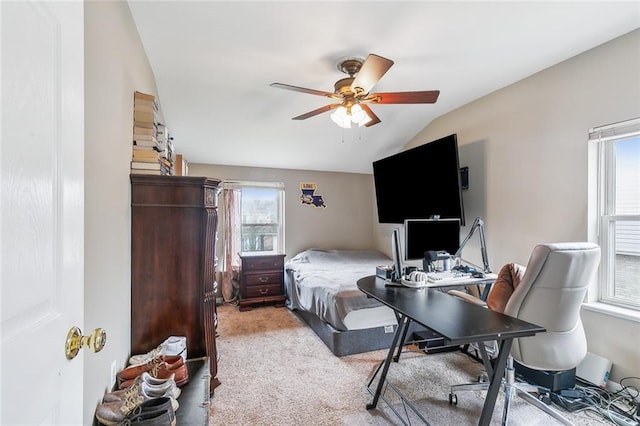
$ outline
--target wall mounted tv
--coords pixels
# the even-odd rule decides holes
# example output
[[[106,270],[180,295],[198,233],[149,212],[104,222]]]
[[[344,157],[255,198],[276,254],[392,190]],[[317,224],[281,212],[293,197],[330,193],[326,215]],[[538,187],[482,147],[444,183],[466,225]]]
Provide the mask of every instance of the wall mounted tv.
[[[404,223],[404,219],[427,219],[437,217],[444,219],[460,219],[461,225],[465,225],[457,141],[457,135],[453,134],[448,136],[373,162],[373,172],[379,223]]]

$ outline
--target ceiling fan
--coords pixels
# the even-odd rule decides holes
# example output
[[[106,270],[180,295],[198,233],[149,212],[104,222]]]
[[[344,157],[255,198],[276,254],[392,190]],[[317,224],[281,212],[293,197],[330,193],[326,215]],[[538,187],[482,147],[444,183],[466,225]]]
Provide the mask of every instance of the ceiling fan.
[[[439,95],[439,90],[403,92],[369,93],[372,89],[395,62],[375,54],[369,54],[366,59],[355,57],[342,58],[337,64],[337,69],[350,76],[339,80],[334,84],[335,92],[328,92],[300,87],[281,83],[273,83],[269,86],[309,94],[327,97],[339,101],[322,107],[293,118],[293,120],[304,120],[328,111],[335,110],[331,116],[332,120],[341,127],[350,128],[352,122],[360,126],[368,127],[382,122],[371,109],[368,104],[431,104],[436,102]]]

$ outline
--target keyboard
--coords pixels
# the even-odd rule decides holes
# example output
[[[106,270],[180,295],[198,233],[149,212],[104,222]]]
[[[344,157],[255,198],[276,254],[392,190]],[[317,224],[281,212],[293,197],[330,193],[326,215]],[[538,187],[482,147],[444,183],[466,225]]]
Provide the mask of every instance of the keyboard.
[[[470,277],[470,275],[459,271],[448,271],[444,272],[432,273],[427,273],[427,278],[428,282],[432,283],[436,283],[442,281],[447,281],[445,282],[468,280]]]

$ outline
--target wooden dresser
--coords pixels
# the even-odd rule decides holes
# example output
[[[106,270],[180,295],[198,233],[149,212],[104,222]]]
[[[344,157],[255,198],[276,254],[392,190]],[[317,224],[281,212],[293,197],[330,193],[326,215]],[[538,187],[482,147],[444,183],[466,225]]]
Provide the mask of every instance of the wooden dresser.
[[[240,295],[239,310],[242,311],[250,310],[253,304],[262,303],[274,303],[278,306],[284,306],[285,301],[284,288],[284,254],[264,255],[254,255],[246,254],[240,256],[241,262],[240,279]]]
[[[217,383],[217,356],[215,330],[217,321],[215,272],[217,260],[215,252],[218,216],[217,199],[219,180],[202,177],[138,175],[133,173],[130,177],[132,190],[131,295],[131,354],[145,353],[156,347],[170,335],[187,336],[187,356],[191,358],[208,357],[211,394]]]

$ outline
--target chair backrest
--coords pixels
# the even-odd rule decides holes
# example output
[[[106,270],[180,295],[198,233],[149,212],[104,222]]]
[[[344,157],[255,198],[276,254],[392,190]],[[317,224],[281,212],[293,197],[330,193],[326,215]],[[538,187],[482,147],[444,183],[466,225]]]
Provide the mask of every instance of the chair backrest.
[[[548,330],[535,336],[514,340],[510,355],[517,361],[533,369],[557,371],[570,369],[580,364],[587,352],[586,339],[580,317],[580,311],[587,289],[597,270],[600,260],[600,249],[598,245],[584,242],[554,243],[538,245],[533,249],[522,280],[509,299],[504,313],[544,327]]]

